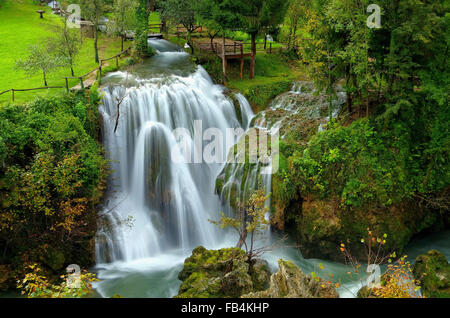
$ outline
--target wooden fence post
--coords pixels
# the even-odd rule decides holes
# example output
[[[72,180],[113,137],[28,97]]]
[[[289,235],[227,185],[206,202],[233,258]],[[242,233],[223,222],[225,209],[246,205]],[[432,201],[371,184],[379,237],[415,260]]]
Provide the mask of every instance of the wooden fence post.
[[[15,99],[14,93],[14,89],[10,90],[12,91],[12,101],[16,100]]]
[[[82,79],[82,77],[78,78],[80,79],[80,83],[81,89],[85,90],[84,89],[83,77]]]
[[[222,36],[222,66],[223,70],[224,84],[226,81],[226,70],[227,66],[226,53],[226,42],[224,34]]]
[[[243,45],[242,43],[240,47],[241,55],[241,59],[240,63],[241,61],[240,68],[240,77],[241,81],[243,78],[244,62],[244,56]]]
[[[116,66],[118,69],[119,65],[119,57],[116,57]]]
[[[272,42],[270,42],[269,51],[270,55],[272,52]]]
[[[66,89],[68,93],[69,91],[68,78],[66,76],[65,80],[66,84]]]

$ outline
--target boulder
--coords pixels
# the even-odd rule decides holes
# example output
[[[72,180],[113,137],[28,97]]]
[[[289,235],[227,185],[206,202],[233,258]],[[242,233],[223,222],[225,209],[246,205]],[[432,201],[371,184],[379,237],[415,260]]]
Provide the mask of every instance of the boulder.
[[[450,298],[450,265],[445,256],[441,252],[434,250],[430,250],[430,251],[417,257],[413,269],[413,274],[416,280],[420,282],[422,292],[425,297],[438,298]]]
[[[279,270],[270,277],[270,284],[267,290],[259,292],[253,292],[242,296],[242,298],[338,298],[339,296],[335,289],[327,282],[318,277],[314,278],[303,273],[301,269],[289,261],[280,260],[278,262],[279,266]]]
[[[246,254],[243,250],[236,248],[228,248],[217,250],[208,250],[201,246],[194,249],[191,256],[186,259],[182,270],[177,277],[182,281],[177,298],[215,298],[238,297],[246,293],[262,290],[268,286],[270,274],[267,262],[260,260],[254,260],[250,265]]]

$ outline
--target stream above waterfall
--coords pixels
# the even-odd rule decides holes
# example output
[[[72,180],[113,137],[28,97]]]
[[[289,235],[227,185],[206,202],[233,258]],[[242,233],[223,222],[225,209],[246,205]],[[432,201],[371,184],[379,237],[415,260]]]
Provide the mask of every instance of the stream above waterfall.
[[[180,283],[177,277],[192,249],[199,245],[216,249],[235,245],[236,237],[231,233],[222,231],[209,222],[230,207],[216,193],[216,179],[224,169],[225,163],[202,163],[190,164],[173,162],[170,157],[171,150],[177,139],[173,134],[174,129],[183,128],[194,133],[194,120],[202,120],[203,129],[215,127],[225,132],[226,128],[240,128],[247,130],[255,116],[244,96],[239,94],[234,95],[235,101],[225,93],[225,87],[213,83],[206,71],[192,62],[190,56],[177,46],[165,40],[150,40],[149,44],[157,50],[157,54],[142,64],[123,71],[110,73],[102,79],[103,104],[99,110],[104,122],[103,129],[105,148],[111,167],[107,197],[100,213],[102,217],[96,239],[96,271],[100,281],[94,284],[97,292],[102,298],[117,295],[124,297],[172,297],[177,294]],[[343,283],[339,291],[341,297],[353,297],[360,286],[359,282],[345,281],[348,267],[338,263],[322,260],[307,260],[302,257],[300,251],[288,242],[283,246],[262,256],[269,262],[272,271],[277,271],[277,258],[290,259],[306,273],[316,271],[320,262],[324,265],[324,273],[331,273],[337,278],[342,278]],[[410,262],[419,254],[436,248],[450,259],[450,230],[413,241],[406,250]],[[235,102],[240,105],[240,118],[236,115]],[[227,153],[229,149],[224,146],[223,152]]]

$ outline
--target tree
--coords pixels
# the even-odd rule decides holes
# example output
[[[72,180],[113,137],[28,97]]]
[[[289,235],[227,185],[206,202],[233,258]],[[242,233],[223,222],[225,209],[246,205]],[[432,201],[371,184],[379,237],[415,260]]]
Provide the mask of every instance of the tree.
[[[202,27],[206,27],[208,36],[210,39],[211,49],[214,53],[215,50],[214,45],[214,38],[221,32],[223,32],[223,27],[220,23],[219,18],[218,20],[217,14],[220,10],[218,6],[219,5],[217,0],[200,0],[197,5],[196,15],[202,25]]]
[[[288,39],[288,49],[294,48],[296,47],[296,43],[297,31],[299,23],[306,15],[305,8],[305,0],[290,0],[286,15],[286,21],[289,26],[289,34],[287,35]]]
[[[154,3],[154,1],[148,0],[140,0],[136,9],[136,18],[135,41],[135,45],[138,52],[143,56],[148,56],[153,54],[149,51],[148,40],[148,21],[152,6]]]
[[[251,194],[247,202],[238,203],[236,217],[231,217],[225,216],[222,212],[222,218],[218,221],[211,221],[212,223],[217,225],[222,229],[231,227],[238,232],[239,239],[236,247],[240,248],[244,245],[249,261],[260,255],[267,250],[267,247],[255,248],[254,243],[256,236],[266,230],[270,224],[270,221],[265,218],[269,208],[264,205],[269,196],[264,194],[264,189],[260,189]],[[247,243],[248,236],[250,236],[250,241]]]
[[[65,64],[69,66],[71,70],[71,75],[74,76],[74,72],[73,68],[75,60],[75,58],[78,54],[80,49],[81,43],[78,33],[74,30],[68,28],[66,24],[63,25],[65,26],[56,28],[56,37],[50,39],[50,50],[54,52],[61,57]]]
[[[106,0],[78,0],[81,8],[82,16],[94,24],[94,42],[95,58],[95,62],[97,63],[99,62],[98,45],[98,28],[100,24],[101,19],[107,10],[107,5]]]
[[[48,45],[44,47],[39,45],[32,45],[28,47],[29,55],[24,59],[19,59],[16,63],[15,68],[23,70],[30,75],[33,75],[40,71],[42,72],[43,76],[44,85],[48,87],[47,80],[47,74],[56,68],[61,67],[63,64],[61,57],[56,56],[50,52]]]
[[[191,41],[191,36],[194,31],[198,28],[196,21],[196,13],[198,0],[167,0],[162,3],[162,10],[161,14],[166,21],[170,21],[176,24],[181,24],[186,29],[187,35],[187,43],[191,48],[193,54],[193,47]]]
[[[276,28],[284,19],[289,2],[284,0],[248,0],[244,2],[237,0],[229,0],[232,5],[230,9],[235,11],[241,21],[242,25],[244,31],[250,34],[251,38],[251,49],[252,53],[251,58],[251,65],[250,78],[253,79],[255,74],[256,38],[261,33],[265,34],[267,29],[268,30]]]
[[[126,31],[135,29],[136,25],[136,10],[138,5],[137,0],[114,0],[112,15],[112,19],[108,26],[109,31],[113,33],[118,34],[121,38],[121,51],[125,50],[124,49],[124,40],[126,36]]]

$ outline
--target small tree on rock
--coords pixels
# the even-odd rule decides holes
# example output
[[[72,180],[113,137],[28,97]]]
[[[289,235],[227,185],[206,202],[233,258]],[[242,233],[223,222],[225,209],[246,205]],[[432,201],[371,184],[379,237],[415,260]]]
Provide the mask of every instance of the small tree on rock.
[[[250,261],[254,258],[259,256],[269,249],[266,247],[255,248],[254,244],[256,236],[266,230],[270,224],[270,220],[265,219],[269,208],[265,206],[265,203],[269,197],[269,195],[265,195],[264,189],[260,189],[251,194],[247,202],[239,202],[237,205],[236,217],[228,217],[223,212],[220,221],[210,221],[214,224],[223,229],[231,227],[239,233],[239,239],[236,247],[241,248],[244,246],[249,260]]]

